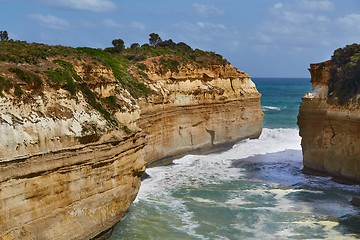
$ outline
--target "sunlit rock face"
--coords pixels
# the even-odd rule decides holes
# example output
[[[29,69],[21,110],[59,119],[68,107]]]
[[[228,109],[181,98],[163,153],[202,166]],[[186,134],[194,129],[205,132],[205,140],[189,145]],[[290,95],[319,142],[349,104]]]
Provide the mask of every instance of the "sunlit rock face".
[[[256,138],[261,134],[263,115],[260,106],[260,95],[256,89],[255,85],[247,74],[236,69],[229,64],[213,66],[209,69],[191,65],[185,65],[176,72],[165,71],[155,64],[154,59],[148,63],[148,84],[156,93],[140,104],[142,112],[138,125],[146,132],[148,144],[145,148],[148,162],[185,153],[192,151],[203,152],[211,151],[245,138]]]
[[[329,99],[329,86],[331,78],[331,70],[334,62],[328,61],[327,62],[316,64],[311,64],[310,68],[312,88],[312,92],[308,93],[303,97],[298,118],[298,123],[300,130],[300,135],[302,138],[303,161],[305,170],[313,170],[324,173],[339,178],[360,182],[360,109],[358,103],[354,102],[350,102],[342,105],[332,103]]]
[[[145,162],[142,158],[142,151],[146,143],[144,134],[133,123],[138,119],[140,110],[129,94],[124,91],[115,91],[117,82],[112,72],[103,66],[88,67],[88,73],[84,73],[83,66],[73,62],[80,77],[87,75],[87,85],[101,97],[114,96],[122,101],[133,102],[125,108],[113,111],[113,118],[118,122],[117,127],[107,120],[85,100],[85,96],[79,91],[76,96],[71,96],[68,91],[44,86],[41,95],[35,97],[31,100],[18,98],[10,91],[0,96],[0,210],[0,239],[88,239],[111,227],[122,218],[137,195],[141,182],[140,178],[145,169]],[[121,126],[126,123],[129,131],[125,133]]]
[[[165,71],[152,60],[146,60],[148,79],[137,75],[136,69],[129,69],[138,80],[143,82],[153,92],[149,95],[134,99],[127,90],[122,89],[111,70],[102,65],[71,59],[65,59],[73,64],[75,72],[99,98],[111,97],[121,103],[121,107],[110,112],[111,121],[91,105],[82,92],[78,91],[75,96],[62,88],[49,87],[45,83],[41,93],[30,101],[16,97],[13,90],[4,93],[0,98],[0,239],[89,239],[110,228],[122,218],[135,198],[140,187],[141,177],[146,165],[160,159],[176,156],[194,151],[207,152],[232,144],[241,139],[258,137],[261,132],[263,116],[260,106],[260,96],[249,76],[228,64],[204,67],[187,64],[175,71]],[[10,72],[0,72],[4,76],[16,79]]]

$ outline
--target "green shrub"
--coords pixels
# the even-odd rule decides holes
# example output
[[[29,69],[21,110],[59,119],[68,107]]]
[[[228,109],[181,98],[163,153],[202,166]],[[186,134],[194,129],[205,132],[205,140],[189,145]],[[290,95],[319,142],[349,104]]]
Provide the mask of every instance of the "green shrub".
[[[178,72],[179,71],[180,63],[178,60],[173,59],[169,59],[161,58],[160,63],[163,66],[164,70],[169,70],[174,72]]]
[[[132,132],[125,124],[123,127],[124,132],[127,134],[131,134]]]
[[[29,85],[31,85],[36,88],[40,88],[42,85],[43,84],[41,78],[37,75],[31,72],[17,68],[9,68],[9,71],[15,73],[18,78],[23,81]]]
[[[143,70],[148,70],[148,68],[146,64],[143,63],[139,63],[136,65],[139,69],[145,71]]]
[[[0,76],[0,95],[2,95],[3,91],[9,91],[13,86],[14,85],[12,81],[2,76]]]
[[[109,96],[103,99],[103,100],[106,105],[110,108],[114,110],[118,108],[119,108],[121,107],[117,104],[117,100],[116,96]]]
[[[19,98],[24,96],[24,93],[20,86],[16,84],[15,86],[14,93],[16,97],[20,97]]]
[[[101,101],[98,101],[98,100],[95,94],[89,89],[87,85],[83,84],[80,87],[82,92],[86,98],[88,103],[96,110],[109,122],[115,125],[117,125],[117,123],[112,117],[110,113],[105,109],[101,103]]]
[[[58,59],[53,61],[55,63],[61,66],[61,68],[49,69],[51,70],[45,71],[47,75],[50,82],[50,85],[65,85],[65,89],[72,95],[75,96],[77,91],[77,86],[74,80],[78,81],[76,82],[81,82],[82,80],[80,76],[78,76],[72,64],[63,60]]]
[[[67,82],[66,80],[71,78],[70,74],[68,72],[61,68],[54,68],[56,69],[52,69],[44,72],[47,74],[47,75],[49,79],[50,83],[50,85],[58,85],[58,84],[62,85],[66,83]]]
[[[4,41],[6,42],[1,42],[0,47],[0,61],[6,61],[16,63],[27,63],[36,65],[42,60],[46,60],[47,57],[58,56],[56,57],[63,56],[76,56],[76,52],[73,48],[69,47],[59,46],[51,46],[43,44],[35,43],[27,43],[23,41]]]
[[[345,105],[350,101],[356,100],[356,96],[360,93],[360,44],[354,44],[348,45],[346,47],[335,50],[333,55],[331,59],[331,64],[329,85],[328,98],[331,103],[337,98],[337,103],[341,105]]]
[[[111,68],[115,77],[122,86],[129,91],[131,95],[135,98],[140,98],[138,97],[149,95],[150,91],[144,84],[140,82],[131,75],[128,70],[128,61],[123,56],[119,55],[113,55],[100,49],[86,48],[77,48],[77,50],[94,58],[103,63],[110,68]]]
[[[139,75],[146,79],[149,79],[149,76],[144,72],[140,70],[138,72]]]

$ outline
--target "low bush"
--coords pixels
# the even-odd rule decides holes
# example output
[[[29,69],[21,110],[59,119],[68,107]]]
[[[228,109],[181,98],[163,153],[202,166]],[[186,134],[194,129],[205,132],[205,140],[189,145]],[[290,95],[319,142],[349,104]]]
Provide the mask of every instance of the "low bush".
[[[3,95],[3,91],[9,91],[13,86],[14,85],[12,81],[0,75],[0,95]]]
[[[329,101],[333,102],[337,97],[337,103],[341,105],[345,105],[350,101],[355,102],[358,94],[360,94],[360,44],[353,44],[351,45],[347,45],[346,47],[335,50],[333,55],[331,59],[332,66],[331,71],[331,77],[329,81]]]
[[[27,84],[30,85],[35,88],[38,89],[42,87],[43,83],[40,77],[37,75],[31,72],[17,68],[9,68],[9,71],[15,73],[18,78],[23,81]]]

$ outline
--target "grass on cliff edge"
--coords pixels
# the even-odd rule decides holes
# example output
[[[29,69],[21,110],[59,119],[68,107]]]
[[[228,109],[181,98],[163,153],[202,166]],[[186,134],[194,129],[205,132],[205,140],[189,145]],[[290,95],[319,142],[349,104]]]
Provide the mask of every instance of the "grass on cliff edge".
[[[35,66],[46,63],[49,58],[64,59],[72,59],[94,61],[100,62],[111,69],[115,77],[123,88],[127,89],[134,98],[150,95],[150,91],[145,84],[141,82],[129,72],[129,66],[132,65],[138,68],[142,78],[147,79],[146,75],[143,71],[147,67],[141,62],[150,57],[158,56],[162,56],[159,63],[161,64],[164,70],[177,71],[182,64],[189,62],[205,67],[216,64],[224,64],[229,62],[220,55],[210,51],[205,51],[197,49],[194,50],[184,42],[175,43],[171,39],[159,42],[156,46],[134,44],[120,52],[115,52],[113,48],[108,48],[104,50],[85,47],[74,48],[63,46],[50,46],[45,44],[33,43],[27,43],[23,41],[0,41],[0,62],[10,62],[18,65],[27,64]],[[58,60],[57,64],[63,67],[63,69],[55,68],[50,68],[44,73],[50,77],[50,86],[58,84],[63,84],[68,91],[73,95],[75,94],[74,83],[69,79],[77,77],[69,70],[70,68],[65,63]]]
[[[127,89],[134,98],[138,98],[142,96],[150,94],[150,90],[144,84],[140,82],[133,76],[132,76],[128,70],[129,65],[129,61],[120,54],[112,54],[103,50],[84,47],[80,48],[77,48],[78,51],[87,55],[101,62],[111,69],[112,69],[113,73],[115,77],[124,88]]]
[[[346,47],[335,50],[333,55],[331,59],[331,71],[330,69],[331,78],[329,82],[329,92],[328,99],[330,103],[336,103],[340,105],[346,105],[347,103],[360,104],[360,44],[353,44],[351,45],[347,45]]]
[[[98,96],[76,72],[72,63],[83,60],[100,64],[105,66],[111,69],[120,86],[125,89],[136,99],[143,96],[147,96],[151,93],[147,86],[129,72],[129,67],[133,66],[138,69],[137,73],[142,78],[146,80],[149,76],[143,71],[147,70],[147,66],[142,62],[150,57],[154,57],[161,56],[159,63],[164,69],[176,72],[182,64],[189,62],[205,67],[215,64],[222,64],[229,63],[220,55],[212,52],[193,49],[185,43],[175,43],[170,39],[159,43],[155,46],[134,44],[129,48],[125,48],[120,52],[115,52],[113,48],[108,48],[104,50],[85,47],[74,48],[63,46],[50,46],[45,44],[33,43],[29,43],[22,41],[0,41],[0,96],[5,91],[9,93],[11,88],[15,90],[12,92],[23,100],[31,100],[33,94],[37,94],[41,95],[41,90],[44,85],[55,88],[65,88],[74,98],[79,90],[82,92],[91,106],[102,114],[109,121],[113,122],[110,112],[113,108],[120,107],[113,98],[101,99]],[[9,65],[1,64],[1,62],[10,63],[11,67],[5,68]],[[28,92],[29,88],[35,90],[30,93]],[[8,77],[8,74],[13,74],[15,77]]]
[[[133,97],[137,98],[148,95],[150,92],[148,88],[142,83],[132,76],[128,70],[129,61],[123,56],[119,54],[110,54],[110,53],[100,49],[84,48],[76,48],[61,46],[51,46],[43,44],[33,43],[29,43],[18,41],[0,41],[0,62],[8,62],[16,64],[21,64],[38,65],[42,62],[46,62],[48,58],[70,58],[79,60],[84,59],[95,60],[109,67],[113,72],[115,77],[124,88],[128,90]],[[53,76],[52,80],[57,79],[63,74],[56,69],[50,68],[47,73]],[[65,73],[63,81],[66,84],[68,78]],[[65,68],[67,68],[59,62],[56,64],[58,64]]]

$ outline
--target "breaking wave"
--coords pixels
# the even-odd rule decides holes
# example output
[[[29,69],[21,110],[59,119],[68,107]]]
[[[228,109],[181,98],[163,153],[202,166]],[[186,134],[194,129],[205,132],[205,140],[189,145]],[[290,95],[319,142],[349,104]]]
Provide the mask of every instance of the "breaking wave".
[[[265,111],[273,110],[274,111],[279,111],[282,109],[280,107],[270,106],[262,106],[262,110]]]

